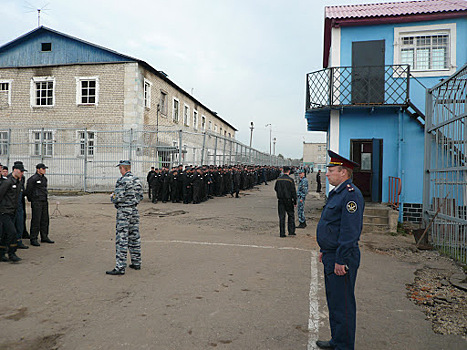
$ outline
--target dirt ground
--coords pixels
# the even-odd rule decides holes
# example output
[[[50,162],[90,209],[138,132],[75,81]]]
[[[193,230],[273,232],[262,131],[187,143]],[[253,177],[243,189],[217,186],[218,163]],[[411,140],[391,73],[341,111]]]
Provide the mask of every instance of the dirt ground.
[[[321,267],[316,260],[317,246],[314,238],[316,226],[324,200],[310,192],[306,205],[308,227],[295,237],[279,238],[276,202],[272,184],[241,193],[241,198],[220,197],[197,205],[164,203],[152,204],[146,198],[140,205],[143,265],[141,271],[127,270],[125,276],[106,276],[105,271],[114,268],[115,210],[106,193],[80,196],[54,196],[50,198],[51,230],[50,237],[57,243],[18,251],[21,263],[0,263],[0,349],[18,350],[87,349],[315,349],[314,340],[329,338],[329,333]],[[450,302],[453,311],[461,295],[452,295],[442,287],[450,288],[449,275],[459,270],[455,264],[433,252],[419,252],[414,249],[411,237],[370,234],[362,237],[362,263],[357,281],[358,323],[356,349],[466,349],[467,341],[460,335],[444,333],[466,334],[453,326],[444,331],[433,321],[440,309],[434,313],[428,308]],[[437,297],[419,296],[428,281],[435,282]],[[318,301],[319,311],[313,311],[310,305]],[[460,308],[458,318],[465,317],[465,309]],[[319,319],[317,328],[310,321]],[[317,275],[318,287],[313,284]]]

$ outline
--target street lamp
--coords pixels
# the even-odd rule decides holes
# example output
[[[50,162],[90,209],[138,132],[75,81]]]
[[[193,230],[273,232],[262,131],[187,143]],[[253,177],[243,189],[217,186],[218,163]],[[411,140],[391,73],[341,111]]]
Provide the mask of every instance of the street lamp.
[[[251,121],[250,126],[251,133],[250,134],[249,154],[249,161],[251,164],[251,157],[252,141],[254,125],[253,121]]]
[[[269,150],[270,160],[270,165],[272,165],[272,155],[271,151],[272,137],[272,124],[269,123],[264,126],[267,127],[269,126],[270,130]]]
[[[274,137],[273,140],[273,155],[275,158],[275,149],[276,141],[276,137]],[[276,159],[275,162],[276,164]]]

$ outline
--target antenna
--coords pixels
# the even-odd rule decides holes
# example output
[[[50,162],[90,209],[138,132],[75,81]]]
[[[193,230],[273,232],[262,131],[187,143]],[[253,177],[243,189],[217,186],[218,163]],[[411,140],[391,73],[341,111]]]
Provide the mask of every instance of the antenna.
[[[44,5],[40,8],[38,8],[32,5],[28,2],[26,2],[27,6],[25,7],[31,11],[26,11],[26,13],[37,12],[38,23],[38,27],[40,27],[41,16],[41,12],[47,11],[51,9],[47,8],[47,6],[50,4],[48,3]]]

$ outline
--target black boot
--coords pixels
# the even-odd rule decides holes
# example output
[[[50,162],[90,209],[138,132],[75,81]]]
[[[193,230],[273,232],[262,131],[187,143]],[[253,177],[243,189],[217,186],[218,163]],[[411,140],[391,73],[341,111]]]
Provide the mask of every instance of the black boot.
[[[15,253],[10,253],[9,256],[9,260],[13,262],[18,262],[22,260],[22,259],[18,257]]]
[[[307,225],[306,226],[306,221],[304,222],[300,222],[298,226],[296,227],[302,229],[306,227]]]

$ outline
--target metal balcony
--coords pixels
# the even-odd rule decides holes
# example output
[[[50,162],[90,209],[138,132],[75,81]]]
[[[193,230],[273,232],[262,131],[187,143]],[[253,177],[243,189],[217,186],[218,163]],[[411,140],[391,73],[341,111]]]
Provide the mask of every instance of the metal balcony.
[[[333,67],[307,74],[306,112],[311,112],[318,109],[338,107],[361,106],[359,107],[372,106],[407,106],[409,102],[409,80],[410,73],[408,65],[389,65],[385,66]]]

